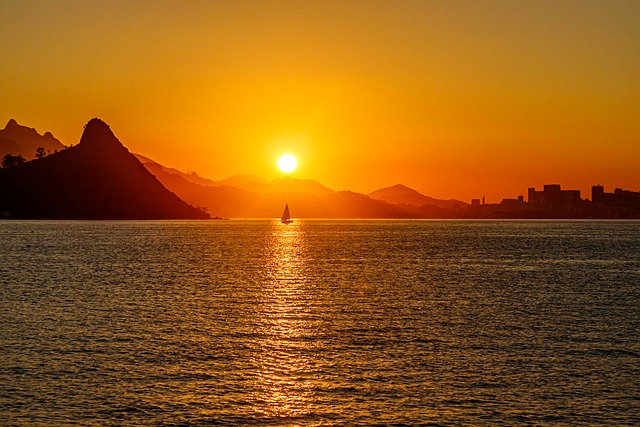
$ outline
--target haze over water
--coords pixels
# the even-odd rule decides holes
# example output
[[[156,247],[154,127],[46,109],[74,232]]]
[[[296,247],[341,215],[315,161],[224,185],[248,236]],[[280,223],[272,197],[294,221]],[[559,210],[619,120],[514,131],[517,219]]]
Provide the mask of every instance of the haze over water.
[[[9,426],[64,425],[412,425],[432,423],[436,425],[637,425],[640,421],[640,223],[630,221],[300,221],[286,226],[275,221],[0,222],[0,424]]]

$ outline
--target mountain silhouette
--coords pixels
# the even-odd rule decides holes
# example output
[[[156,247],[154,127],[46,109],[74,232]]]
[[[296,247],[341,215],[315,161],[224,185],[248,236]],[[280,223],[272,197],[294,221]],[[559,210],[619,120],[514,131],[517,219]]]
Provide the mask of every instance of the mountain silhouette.
[[[13,119],[11,118],[4,129],[0,130],[0,158],[4,157],[6,154],[21,155],[27,160],[35,158],[36,150],[40,147],[44,148],[45,152],[62,151],[66,147],[48,131],[41,136],[35,129],[20,125]]]
[[[218,182],[222,185],[227,185],[251,191],[257,186],[260,186],[269,182],[259,176],[248,174],[237,174]]]
[[[192,183],[205,186],[217,185],[221,185],[221,183],[201,177],[195,172],[186,173],[178,170],[177,169],[164,166],[154,161],[149,158],[134,152],[133,154],[145,167],[150,172],[157,177],[160,175],[174,175]]]
[[[124,176],[138,176],[142,165],[152,176],[156,192],[158,183],[166,188],[165,192],[194,206],[204,206],[215,216],[252,218],[277,217],[285,203],[290,203],[294,217],[311,218],[438,218],[460,216],[460,209],[467,206],[464,202],[439,200],[421,194],[403,185],[399,185],[376,191],[368,195],[347,191],[335,191],[313,180],[304,180],[288,177],[267,181],[255,175],[236,175],[220,181],[209,180],[194,173],[186,173],[160,164],[140,154],[130,154],[115,137],[105,123],[93,118],[85,128],[80,144],[57,154],[0,171],[0,212],[10,212],[13,217],[42,218],[191,218],[195,210],[189,206],[189,212],[177,213],[169,209],[152,215],[148,209],[134,208],[147,198],[152,198],[153,191],[145,191],[135,197],[126,195],[135,189],[128,188],[129,183],[149,181],[149,177],[119,180]],[[6,127],[14,132],[19,129],[23,135],[40,136],[35,130],[18,125],[13,119]],[[117,197],[127,201],[128,210],[124,211]],[[44,178],[42,168],[56,170]],[[10,198],[3,184],[10,181]],[[85,194],[90,202],[82,202],[79,194]],[[6,178],[25,170],[19,173],[26,178]],[[118,196],[111,194],[116,187],[127,190],[117,190]],[[202,212],[196,210],[195,217],[201,217]],[[108,201],[99,206],[97,200]],[[75,207],[63,211],[62,206]],[[86,206],[95,206],[91,213]],[[15,141],[6,139],[7,146]]]
[[[293,217],[302,218],[441,218],[461,216],[460,212],[432,205],[416,206],[404,204],[395,204],[350,191],[334,191],[312,180],[302,180],[291,178],[278,179],[271,182],[265,181],[256,176],[238,175],[222,181],[210,181],[217,185],[202,185],[194,183],[190,174],[168,172],[173,170],[148,159],[144,166],[154,174],[163,185],[189,203],[196,206],[205,206],[214,216],[239,218],[271,218],[279,216],[285,203],[290,203]],[[231,182],[238,186],[226,185]]]
[[[289,203],[292,209],[292,216],[300,218],[454,218],[464,216],[461,212],[468,205],[455,200],[440,200],[425,196],[403,185],[396,186],[366,195],[349,191],[335,191],[313,180],[304,180],[287,177],[274,180],[270,182],[253,175],[236,175],[221,181],[206,180],[194,174],[188,174],[162,165],[143,156],[137,155],[147,169],[167,188],[192,205],[206,207],[212,215],[237,218],[263,218],[276,217],[280,214],[285,203]],[[415,198],[400,197],[404,194]]]
[[[314,180],[308,179],[300,179],[289,177],[283,177],[267,182],[254,181],[235,186],[242,189],[255,192],[263,195],[277,193],[303,193],[312,194],[316,196],[323,196],[335,193],[335,191],[325,186]]]
[[[400,184],[377,190],[368,194],[371,198],[388,202],[394,204],[401,204],[419,207],[430,205],[440,208],[457,210],[466,208],[469,204],[456,200],[440,200],[422,194],[415,190]]]
[[[45,157],[0,170],[0,212],[6,218],[61,219],[205,219],[209,215],[189,205],[167,189],[122,145],[105,122],[95,118],[86,123],[79,145]]]

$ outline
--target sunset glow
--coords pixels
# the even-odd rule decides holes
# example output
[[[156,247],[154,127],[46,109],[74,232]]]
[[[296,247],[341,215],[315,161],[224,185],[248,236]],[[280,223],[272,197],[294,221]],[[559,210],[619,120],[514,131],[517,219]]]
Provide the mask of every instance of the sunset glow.
[[[219,181],[236,174],[252,174],[271,180],[281,174],[272,161],[291,146],[271,144],[275,135],[304,136],[300,152],[313,159],[297,177],[316,180],[333,189],[367,193],[399,182],[434,197],[467,201],[484,196],[492,203],[524,193],[527,188],[556,183],[588,193],[592,184],[640,190],[636,159],[640,158],[640,81],[636,78],[640,67],[640,2],[563,0],[555,2],[489,0],[445,2],[417,1],[333,2],[251,1],[247,2],[143,1],[131,3],[90,1],[38,2],[25,0],[2,2],[0,11],[6,22],[0,29],[0,38],[7,41],[0,88],[0,124],[12,118],[41,132],[50,131],[65,144],[77,144],[83,123],[95,116],[107,121],[128,148],[168,166]]]

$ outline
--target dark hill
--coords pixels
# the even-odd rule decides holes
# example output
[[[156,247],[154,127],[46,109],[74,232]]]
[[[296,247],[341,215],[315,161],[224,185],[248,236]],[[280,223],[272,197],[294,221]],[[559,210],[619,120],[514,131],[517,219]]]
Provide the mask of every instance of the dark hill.
[[[188,204],[164,187],[117,139],[107,124],[98,119],[92,119],[85,127],[80,143],[76,146],[46,157],[5,169],[0,169],[0,211],[3,216],[13,218],[66,219],[203,219],[209,216]]]

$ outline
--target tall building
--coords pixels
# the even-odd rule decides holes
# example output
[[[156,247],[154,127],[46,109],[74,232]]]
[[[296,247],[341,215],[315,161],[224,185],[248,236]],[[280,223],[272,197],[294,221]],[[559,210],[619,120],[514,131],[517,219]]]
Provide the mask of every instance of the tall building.
[[[604,199],[604,187],[600,185],[594,185],[596,186],[592,186],[592,202],[597,203],[601,203]]]
[[[537,191],[533,188],[528,188],[528,203],[530,209],[538,211],[544,211],[562,213],[568,213],[576,211],[582,201],[580,193],[580,190],[562,190],[560,185],[554,184],[544,185],[543,191]]]

